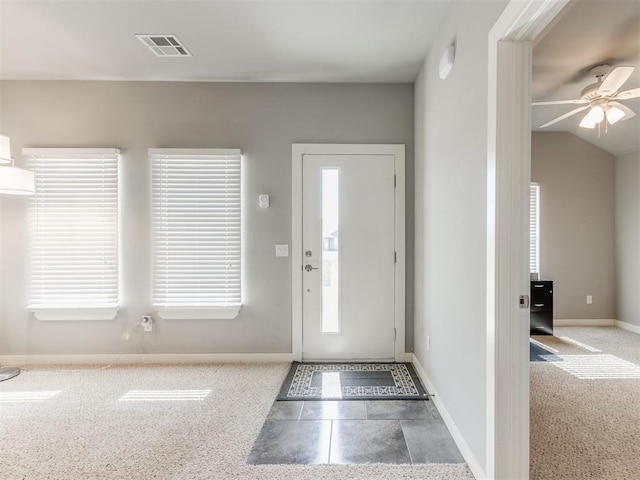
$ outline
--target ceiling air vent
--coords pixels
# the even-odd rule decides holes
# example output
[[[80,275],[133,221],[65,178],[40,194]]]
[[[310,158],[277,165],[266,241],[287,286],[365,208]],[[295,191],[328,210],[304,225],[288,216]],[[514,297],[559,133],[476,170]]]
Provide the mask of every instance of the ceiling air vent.
[[[192,57],[191,53],[189,52],[175,35],[157,34],[135,34],[136,37],[158,57]]]

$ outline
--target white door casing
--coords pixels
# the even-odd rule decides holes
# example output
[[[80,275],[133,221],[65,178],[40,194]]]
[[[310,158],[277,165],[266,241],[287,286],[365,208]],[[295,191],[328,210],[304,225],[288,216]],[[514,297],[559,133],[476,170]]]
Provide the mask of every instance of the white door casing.
[[[393,155],[327,155],[305,154],[303,158],[303,258],[303,360],[394,360],[394,315],[395,225],[394,190],[395,160]]]
[[[570,0],[511,0],[489,34],[488,77],[487,224],[487,444],[486,472],[481,477],[494,480],[529,479],[529,312],[519,308],[518,295],[529,294],[528,254],[529,250],[529,219],[531,82],[531,62],[532,42]]]
[[[404,145],[380,145],[292,144],[292,352],[295,360],[302,360],[305,345],[304,359],[324,360],[369,359],[405,361],[405,209],[404,186]],[[340,192],[340,264],[341,314],[340,333],[320,333],[322,310],[321,306],[322,270],[304,271],[304,265],[319,269],[322,263],[321,242],[322,170],[339,170]],[[371,235],[383,221],[392,226],[372,241]],[[376,307],[380,310],[375,326],[366,323],[367,316],[376,316]],[[370,302],[371,295],[384,297],[386,293],[388,301]],[[390,250],[389,255],[382,254],[383,250]],[[393,174],[397,181],[393,189]],[[305,256],[305,251],[310,251],[310,257]],[[308,182],[309,188],[302,188]]]

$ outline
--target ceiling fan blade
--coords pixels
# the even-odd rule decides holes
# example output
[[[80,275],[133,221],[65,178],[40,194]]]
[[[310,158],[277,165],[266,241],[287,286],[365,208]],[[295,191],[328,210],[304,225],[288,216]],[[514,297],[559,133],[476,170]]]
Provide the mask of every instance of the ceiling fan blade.
[[[576,99],[574,100],[566,100],[552,101],[538,102],[534,102],[531,104],[532,106],[541,105],[550,105],[571,104],[585,104],[589,102],[586,100],[580,99]]]
[[[609,96],[618,91],[631,75],[635,68],[631,66],[622,66],[616,68],[612,71],[609,74],[604,80],[597,91],[598,94],[604,96]]]
[[[615,107],[623,111],[625,115],[625,116],[620,119],[621,121],[629,119],[635,116],[636,116],[635,112],[626,106],[618,102],[612,101],[611,101],[607,104],[611,107]]]
[[[571,116],[576,114],[589,108],[589,106],[584,106],[575,109],[540,126],[539,128],[544,128],[559,122]]]
[[[618,93],[615,97],[616,100],[623,100],[640,97],[640,88],[636,88],[628,90]]]

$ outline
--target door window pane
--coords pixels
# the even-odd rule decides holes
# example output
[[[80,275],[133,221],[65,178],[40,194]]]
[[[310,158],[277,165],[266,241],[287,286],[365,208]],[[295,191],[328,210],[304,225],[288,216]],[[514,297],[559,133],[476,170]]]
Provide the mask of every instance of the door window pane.
[[[339,268],[339,168],[324,168],[322,172],[322,300],[322,333],[340,333],[340,321]]]

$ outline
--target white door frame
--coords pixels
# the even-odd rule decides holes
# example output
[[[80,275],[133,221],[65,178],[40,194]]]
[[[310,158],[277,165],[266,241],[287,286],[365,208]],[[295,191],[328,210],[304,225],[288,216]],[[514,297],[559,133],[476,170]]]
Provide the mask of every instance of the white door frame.
[[[519,295],[529,295],[528,245],[529,191],[531,160],[531,66],[532,42],[570,0],[511,0],[489,34],[487,213],[487,443],[486,478],[527,480],[529,476],[529,310],[519,308]]]
[[[406,253],[405,230],[405,145],[394,144],[292,144],[292,246],[291,250],[292,282],[292,350],[294,360],[301,361],[303,344],[302,327],[303,312],[302,251],[302,174],[303,156],[307,154],[328,155],[391,155],[395,157],[396,188],[395,193],[395,247],[397,255],[397,261],[395,269],[395,287],[394,324],[396,329],[395,348],[395,361],[406,362],[405,343],[405,272]]]

